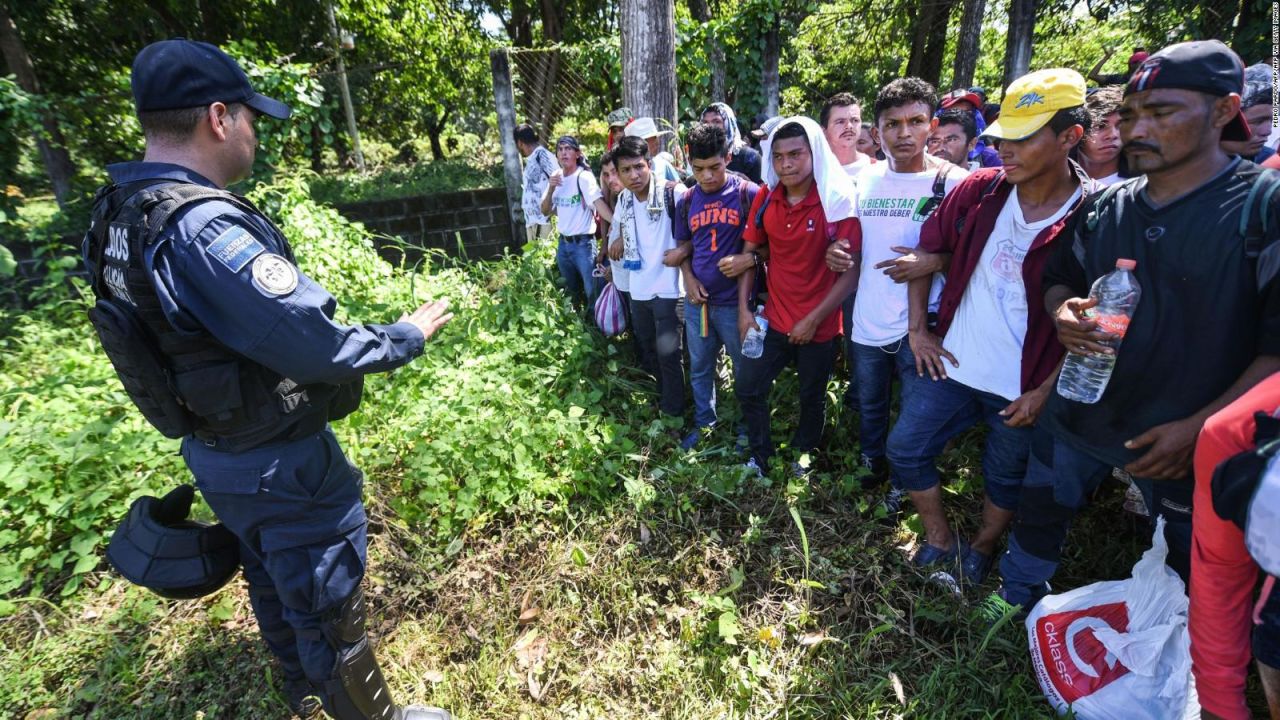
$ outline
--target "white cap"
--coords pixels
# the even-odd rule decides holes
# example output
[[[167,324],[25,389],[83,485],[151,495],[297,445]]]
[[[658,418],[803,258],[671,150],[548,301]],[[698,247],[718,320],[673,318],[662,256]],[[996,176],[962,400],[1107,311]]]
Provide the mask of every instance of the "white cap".
[[[673,132],[668,130],[659,131],[653,117],[638,117],[625,127],[624,135],[628,137],[637,137],[646,139],[663,135],[673,134]]]

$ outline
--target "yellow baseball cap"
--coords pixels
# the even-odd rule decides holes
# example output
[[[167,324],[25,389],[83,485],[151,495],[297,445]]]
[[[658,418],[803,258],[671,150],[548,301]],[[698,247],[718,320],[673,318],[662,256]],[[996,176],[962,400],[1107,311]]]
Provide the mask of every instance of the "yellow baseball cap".
[[[1019,140],[1027,138],[1045,126],[1058,110],[1084,105],[1086,95],[1086,82],[1078,72],[1070,69],[1056,68],[1033,72],[1016,79],[1004,93],[999,118],[987,128],[983,135],[1006,140]]]

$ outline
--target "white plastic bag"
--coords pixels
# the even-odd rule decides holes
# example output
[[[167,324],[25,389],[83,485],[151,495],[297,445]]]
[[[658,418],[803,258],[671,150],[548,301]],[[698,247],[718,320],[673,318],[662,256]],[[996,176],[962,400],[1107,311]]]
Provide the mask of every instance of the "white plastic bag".
[[[1184,717],[1188,712],[1191,664],[1187,626],[1188,599],[1181,579],[1164,563],[1168,550],[1164,535],[1164,518],[1158,519],[1152,546],[1135,565],[1130,580],[1098,582],[1063,594],[1046,596],[1035,606],[1026,621],[1033,665],[1042,691],[1061,715],[1071,709],[1080,720],[1160,720]]]

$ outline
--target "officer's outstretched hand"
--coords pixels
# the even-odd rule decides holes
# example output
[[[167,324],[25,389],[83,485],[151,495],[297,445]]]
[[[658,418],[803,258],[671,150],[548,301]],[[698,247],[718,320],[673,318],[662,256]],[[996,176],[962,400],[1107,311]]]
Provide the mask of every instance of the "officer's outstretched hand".
[[[407,313],[400,318],[400,322],[408,322],[419,328],[424,335],[424,339],[428,339],[441,327],[450,321],[453,317],[453,313],[447,312],[449,302],[445,299],[427,302],[411,313]]]

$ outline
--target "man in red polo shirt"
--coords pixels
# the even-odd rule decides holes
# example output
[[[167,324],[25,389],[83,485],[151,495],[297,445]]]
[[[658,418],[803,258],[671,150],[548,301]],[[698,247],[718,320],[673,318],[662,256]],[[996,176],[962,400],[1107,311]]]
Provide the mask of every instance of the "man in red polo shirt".
[[[1050,316],[1040,308],[1042,270],[1073,212],[1095,184],[1068,156],[1089,127],[1084,80],[1075,70],[1049,68],[1018,78],[1007,90],[1000,118],[987,132],[1000,140],[999,152],[1004,168],[978,170],[951,192],[921,228],[920,249],[950,260],[939,305],[936,331],[926,324],[932,278],[927,275],[910,281],[908,337],[920,378],[904,396],[901,413],[888,439],[887,450],[895,489],[907,490],[924,526],[925,540],[912,562],[921,567],[938,564],[949,579],[980,584],[990,569],[996,546],[1017,509],[1031,443],[1032,428],[1051,390],[1063,352]],[[980,422],[989,426],[982,460],[986,494],[980,530],[969,545],[953,534],[944,510],[935,460],[949,439]]]
[[[829,147],[818,124],[807,118],[790,118],[779,125],[765,145],[765,181],[770,191],[757,193],[744,234],[744,254],[758,257],[757,250],[768,246],[770,254],[766,279],[769,300],[763,312],[768,325],[761,357],[744,358],[735,383],[753,456],[747,467],[763,472],[775,450],[770,435],[769,393],[775,378],[794,361],[799,378],[800,421],[792,439],[792,449],[801,454],[817,449],[825,421],[825,391],[832,372],[834,341],[841,333],[840,304],[856,284],[858,264],[840,275],[828,269],[824,259],[828,244],[838,239],[847,241],[855,258],[860,258],[861,240],[853,183]],[[739,331],[743,338],[756,325],[750,301],[755,280],[755,267],[739,276]],[[793,465],[793,470],[803,473],[806,468]]]

